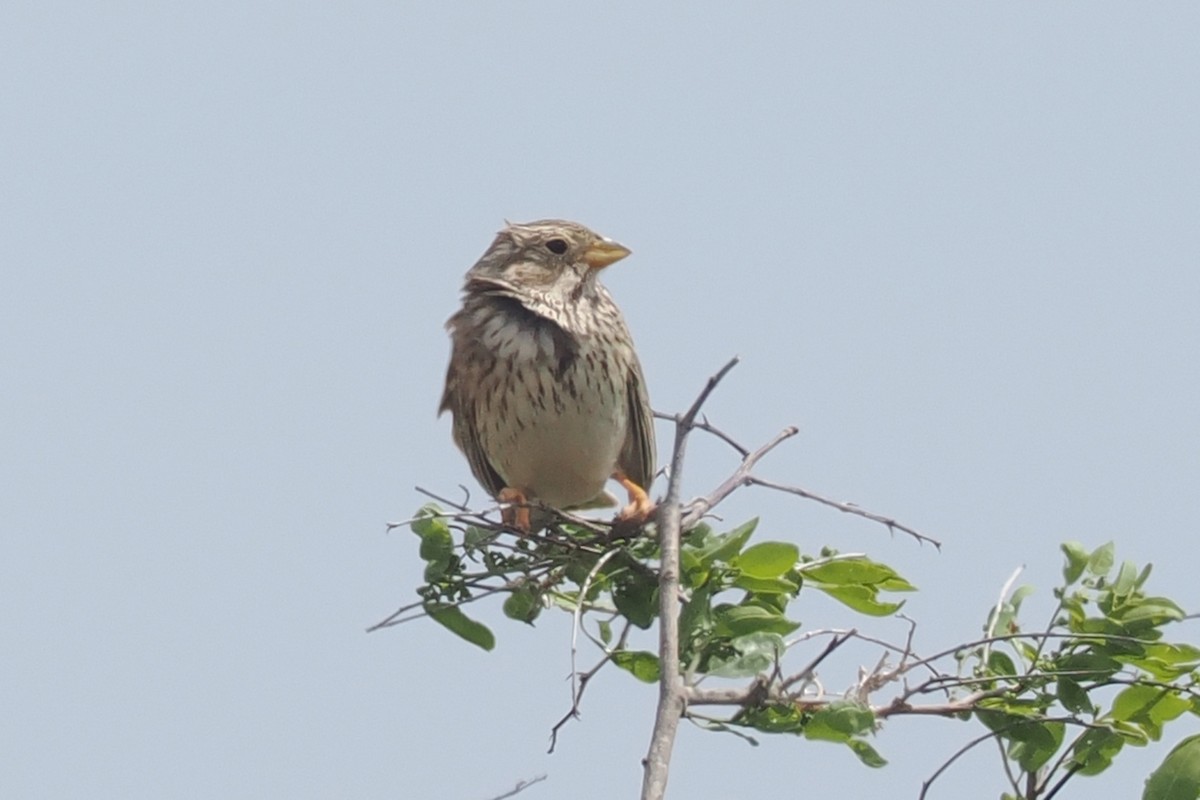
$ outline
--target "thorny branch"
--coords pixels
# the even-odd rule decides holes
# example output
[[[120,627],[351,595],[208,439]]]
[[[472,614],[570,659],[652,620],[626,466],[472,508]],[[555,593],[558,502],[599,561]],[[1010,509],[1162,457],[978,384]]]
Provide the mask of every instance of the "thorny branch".
[[[680,538],[683,525],[679,499],[687,441],[701,407],[718,384],[739,361],[735,356],[709,380],[687,412],[675,418],[675,437],[667,493],[658,510],[658,524],[660,555],[659,598],[659,656],[660,666],[659,697],[650,745],[644,764],[644,773],[641,800],[661,800],[665,795],[671,757],[679,722],[686,710],[686,690],[680,670],[679,653]]]
[[[810,630],[783,643],[783,653],[825,636],[829,638],[800,670],[785,676],[778,656],[772,672],[760,674],[743,686],[712,688],[698,686],[691,671],[680,669],[679,615],[683,594],[680,584],[680,538],[740,487],[757,486],[791,494],[880,524],[940,549],[940,543],[913,528],[850,503],[831,500],[806,489],[759,477],[754,471],[764,457],[799,431],[790,425],[755,450],[747,447],[700,415],[704,403],[738,361],[735,356],[712,376],[684,414],[654,416],[675,423],[674,441],[665,498],[658,505],[657,527],[659,540],[658,599],[659,702],[644,768],[641,800],[663,800],[679,721],[685,719],[754,740],[737,730],[739,714],[771,704],[816,713],[837,700],[850,699],[869,709],[877,721],[896,716],[955,716],[978,709],[984,702],[1023,691],[1040,681],[1077,675],[1069,670],[1037,672],[1029,661],[1012,675],[962,676],[960,655],[980,651],[985,661],[993,645],[1016,640],[1036,643],[1034,661],[1039,659],[1049,640],[1137,643],[1137,639],[1110,634],[996,632],[995,627],[1020,569],[1003,586],[985,636],[921,658],[913,648],[915,623],[906,617],[910,627],[902,645],[862,634],[855,629]],[[625,648],[631,629],[628,619],[615,642],[601,641],[582,626],[583,614],[600,609],[586,601],[590,585],[616,553],[613,524],[542,507],[552,521],[546,532],[527,535],[526,542],[576,549],[597,558],[578,592],[562,599],[574,603],[571,651],[571,706],[551,730],[549,751],[553,753],[560,729],[579,714],[583,696],[592,678]],[[713,435],[737,452],[741,460],[732,474],[708,494],[682,504],[680,497],[687,441],[694,429]],[[839,696],[824,692],[816,671],[830,656],[853,642],[881,647],[884,652],[872,669],[860,669],[857,684]],[[466,488],[462,503],[418,489],[454,511],[440,516],[459,526],[472,526],[494,534],[488,546],[519,550],[494,538],[508,530],[488,517],[500,507],[472,512]],[[531,570],[514,582],[488,571],[464,575],[473,594],[461,603],[512,590],[530,579],[549,581],[551,572]],[[1029,796],[1053,797],[1079,768],[1065,764],[1069,748]],[[999,740],[1007,730],[1001,726],[973,740],[951,755],[922,785],[920,797],[925,798],[932,784],[965,753],[989,739]],[[584,673],[576,669],[578,634],[582,631],[605,655]],[[403,607],[368,630],[392,626],[426,615],[422,600]],[[1108,727],[1072,716],[1051,720],[1090,729]],[[691,711],[697,706],[724,707],[731,714],[724,718]],[[899,685],[894,696],[885,702],[872,702],[872,695],[891,685]],[[588,534],[565,535],[559,523],[582,527]],[[509,797],[545,777],[540,776],[495,799]],[[938,663],[954,658],[958,671],[943,670]],[[850,558],[857,554],[830,555],[829,561]],[[924,678],[911,686],[908,679],[917,673]],[[1114,676],[1107,684],[1133,683]],[[1162,688],[1180,692],[1180,687],[1163,683]],[[1200,700],[1200,692],[1188,690],[1184,693]],[[1138,685],[1157,685],[1152,681],[1138,679]],[[631,568],[650,570],[638,561]],[[388,525],[390,529],[416,520]]]
[[[572,680],[573,684],[571,709],[551,728],[551,739],[547,753],[553,753],[555,749],[559,730],[572,719],[578,719],[580,706],[585,691],[591,680],[605,665],[611,661],[614,653],[624,649],[630,629],[630,623],[626,622],[621,633],[612,648],[605,648],[605,656],[586,672],[582,673],[575,673],[574,663],[572,667]]]

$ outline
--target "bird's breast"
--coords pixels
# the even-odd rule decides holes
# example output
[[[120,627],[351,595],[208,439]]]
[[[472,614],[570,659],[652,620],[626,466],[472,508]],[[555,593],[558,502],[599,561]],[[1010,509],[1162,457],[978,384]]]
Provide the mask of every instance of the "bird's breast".
[[[502,325],[493,334],[496,356],[504,366],[494,372],[495,382],[478,396],[481,407],[476,418],[485,422],[480,441],[504,482],[556,507],[567,508],[591,501],[602,492],[606,481],[613,474],[628,426],[625,381],[617,378],[609,357],[587,341],[576,342],[572,356],[565,364],[558,360],[560,347],[551,336],[539,333],[519,335]]]

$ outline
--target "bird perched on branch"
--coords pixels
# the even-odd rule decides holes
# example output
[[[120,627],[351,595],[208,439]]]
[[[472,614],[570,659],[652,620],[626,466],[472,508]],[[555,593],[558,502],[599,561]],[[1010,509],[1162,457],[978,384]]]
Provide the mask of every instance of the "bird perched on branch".
[[[600,271],[631,253],[627,248],[576,223],[555,219],[521,224],[508,224],[465,277],[463,305],[446,324],[452,339],[452,352],[439,412],[452,412],[454,440],[467,458],[475,478],[499,501],[510,504],[504,512],[504,523],[528,533],[531,523],[528,503],[535,500],[562,510],[611,506],[618,501],[604,489],[610,477],[622,484],[630,500],[617,519],[624,524],[642,524],[654,510],[647,492],[656,470],[653,419],[643,375],[625,320],[599,279]]]

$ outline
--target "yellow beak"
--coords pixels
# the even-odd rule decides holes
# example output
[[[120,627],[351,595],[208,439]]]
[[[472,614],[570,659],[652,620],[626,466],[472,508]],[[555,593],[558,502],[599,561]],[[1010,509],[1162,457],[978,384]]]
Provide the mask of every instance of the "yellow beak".
[[[599,269],[606,267],[631,254],[629,249],[611,240],[601,239],[590,245],[583,253],[583,260],[590,268]]]

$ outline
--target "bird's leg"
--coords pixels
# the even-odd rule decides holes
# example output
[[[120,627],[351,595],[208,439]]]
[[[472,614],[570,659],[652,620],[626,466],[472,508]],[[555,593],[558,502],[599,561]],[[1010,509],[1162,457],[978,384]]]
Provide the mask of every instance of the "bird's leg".
[[[645,490],[622,472],[618,471],[612,477],[627,491],[629,498],[629,504],[620,511],[616,519],[619,524],[626,525],[642,525],[648,520],[655,510],[655,506]]]
[[[523,534],[528,534],[531,528],[530,511],[528,505],[528,498],[521,490],[511,487],[504,487],[497,496],[498,502],[510,504],[502,510],[502,523]]]

